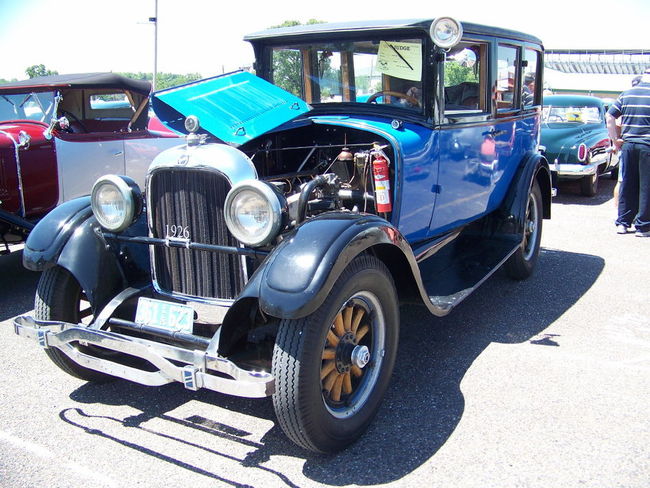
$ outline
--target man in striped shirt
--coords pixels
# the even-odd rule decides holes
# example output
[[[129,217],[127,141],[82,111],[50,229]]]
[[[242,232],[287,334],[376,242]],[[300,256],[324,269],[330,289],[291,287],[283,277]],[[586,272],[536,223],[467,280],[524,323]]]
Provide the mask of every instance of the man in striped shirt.
[[[650,237],[650,68],[647,68],[639,84],[621,94],[614,104],[609,108],[606,118],[610,138],[614,141],[614,147],[616,151],[621,150],[624,163],[622,169],[622,181],[619,193],[618,212],[618,217],[616,221],[617,233],[626,234],[633,224],[636,229],[636,235],[640,237]],[[617,138],[616,119],[622,116],[621,138]]]

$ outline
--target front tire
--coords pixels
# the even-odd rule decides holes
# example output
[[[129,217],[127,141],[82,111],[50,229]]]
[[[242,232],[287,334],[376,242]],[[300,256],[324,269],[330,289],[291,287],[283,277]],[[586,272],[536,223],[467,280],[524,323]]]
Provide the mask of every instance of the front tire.
[[[524,224],[524,229],[522,241],[519,247],[506,262],[504,266],[506,272],[512,279],[521,280],[525,279],[532,275],[538,258],[542,231],[542,198],[540,189],[537,181],[534,181],[529,194],[528,199]]]
[[[391,275],[385,265],[372,255],[361,255],[353,260],[338,279],[324,303],[313,313],[301,319],[281,320],[273,354],[272,370],[276,383],[273,405],[281,428],[292,441],[306,449],[318,452],[332,452],[342,449],[360,437],[376,413],[389,383],[395,360],[398,340],[399,318],[397,295]]]
[[[88,305],[84,306],[83,294],[80,286],[72,274],[60,266],[56,266],[47,270],[42,273],[37,289],[35,300],[35,319],[40,320],[65,321],[71,323],[81,323],[86,318],[90,310]],[[72,360],[57,348],[46,348],[45,353],[60,369],[74,377],[87,381],[98,382],[114,381],[114,377],[83,367]],[[76,348],[84,347],[77,344]]]

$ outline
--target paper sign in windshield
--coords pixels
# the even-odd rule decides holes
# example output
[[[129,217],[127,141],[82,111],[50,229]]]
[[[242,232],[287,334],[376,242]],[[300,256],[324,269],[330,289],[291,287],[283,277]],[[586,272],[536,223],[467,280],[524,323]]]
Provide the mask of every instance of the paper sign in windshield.
[[[399,42],[387,41],[380,41],[377,66],[379,71],[386,75],[413,81],[421,81],[422,67],[422,55],[420,43]]]

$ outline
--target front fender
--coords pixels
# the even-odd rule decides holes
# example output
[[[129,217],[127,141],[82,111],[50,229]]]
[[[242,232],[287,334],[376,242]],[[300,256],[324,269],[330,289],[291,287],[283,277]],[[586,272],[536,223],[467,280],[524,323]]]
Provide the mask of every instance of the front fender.
[[[76,279],[86,295],[94,310],[99,310],[117,293],[125,287],[126,281],[116,254],[110,248],[103,236],[98,223],[92,215],[89,197],[83,197],[65,203],[54,210],[38,223],[28,237],[23,253],[23,263],[29,270],[40,271],[59,265],[68,270]]]
[[[294,319],[303,317],[313,312],[322,304],[337,279],[352,260],[358,255],[371,247],[384,244],[397,247],[407,258],[412,268],[418,269],[410,247],[402,235],[387,221],[377,216],[335,212],[321,215],[307,221],[299,227],[275,249],[256,273],[240,297],[245,298],[257,297],[262,311],[266,314],[280,318]]]

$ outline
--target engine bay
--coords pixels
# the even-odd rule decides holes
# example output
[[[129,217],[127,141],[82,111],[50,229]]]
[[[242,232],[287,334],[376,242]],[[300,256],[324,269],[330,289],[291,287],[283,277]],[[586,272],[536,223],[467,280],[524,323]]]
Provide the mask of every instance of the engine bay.
[[[345,127],[312,123],[301,127],[267,134],[244,145],[240,149],[253,161],[260,179],[270,183],[285,196],[289,207],[290,222],[296,225],[306,218],[326,211],[341,210],[379,214],[389,219],[392,208],[390,192],[394,178],[394,150],[384,138],[367,131]]]

